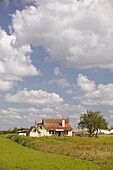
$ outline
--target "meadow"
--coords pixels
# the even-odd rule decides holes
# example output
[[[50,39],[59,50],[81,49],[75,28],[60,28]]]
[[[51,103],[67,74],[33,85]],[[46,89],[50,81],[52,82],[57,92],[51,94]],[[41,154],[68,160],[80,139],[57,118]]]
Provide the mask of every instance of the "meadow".
[[[48,137],[34,138],[22,136],[14,135],[9,135],[6,137],[22,145],[35,150],[42,151],[44,152],[42,153],[53,153],[53,155],[57,154],[61,154],[58,156],[64,155],[71,158],[72,159],[78,158],[78,159],[83,161],[85,160],[89,162],[90,161],[93,165],[97,165],[103,168],[113,169],[113,136],[111,135],[106,136],[106,135],[99,136],[99,138],[92,138],[84,137],[86,138],[74,137]]]
[[[86,160],[82,160],[72,157],[56,154],[46,153],[48,152],[37,151],[30,148],[25,147],[14,142],[9,139],[0,136],[0,170],[35,170],[39,169],[44,170],[65,170],[63,169],[70,170],[77,170],[75,169],[83,170],[105,170],[103,169],[109,170],[113,168],[109,166],[103,167],[95,165],[93,163]]]

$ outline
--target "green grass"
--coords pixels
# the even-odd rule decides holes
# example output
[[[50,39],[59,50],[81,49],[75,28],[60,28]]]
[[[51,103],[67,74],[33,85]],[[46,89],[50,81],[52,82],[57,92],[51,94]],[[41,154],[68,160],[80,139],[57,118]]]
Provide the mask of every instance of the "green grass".
[[[18,170],[16,169],[25,170],[35,170],[39,169],[44,170],[65,170],[63,169],[70,170],[98,170],[102,169],[109,170],[113,168],[107,167],[103,167],[95,165],[91,162],[84,160],[80,160],[73,157],[65,156],[56,154],[46,153],[48,152],[37,151],[30,148],[24,147],[8,139],[1,136],[0,137],[0,170]]]
[[[109,160],[108,163],[109,164],[110,162],[112,167],[113,165],[113,139],[109,137],[110,138],[89,138],[71,137],[48,137],[34,138],[26,137],[15,135],[11,135],[7,137],[10,138],[14,141],[22,145],[33,149],[42,151],[47,152],[60,154],[78,158],[84,160],[97,161],[95,160],[104,161]]]

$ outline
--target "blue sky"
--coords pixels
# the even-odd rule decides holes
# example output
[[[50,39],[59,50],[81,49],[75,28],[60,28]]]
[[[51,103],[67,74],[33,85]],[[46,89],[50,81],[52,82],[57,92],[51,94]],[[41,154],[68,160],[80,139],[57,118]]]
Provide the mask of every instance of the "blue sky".
[[[43,117],[69,117],[72,127],[76,128],[80,118],[80,114],[86,112],[87,109],[94,111],[100,110],[104,117],[108,122],[110,127],[113,123],[113,53],[113,4],[112,0],[64,0],[58,0],[54,1],[50,0],[2,0],[0,3],[0,129],[6,129],[15,127],[29,127],[34,124],[36,118],[40,123]]]

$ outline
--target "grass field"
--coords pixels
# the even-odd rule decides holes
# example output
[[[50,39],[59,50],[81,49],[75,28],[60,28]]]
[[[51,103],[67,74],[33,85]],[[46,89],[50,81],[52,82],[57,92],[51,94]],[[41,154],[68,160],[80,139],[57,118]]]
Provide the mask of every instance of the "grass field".
[[[1,136],[0,137],[0,170],[14,170],[18,169],[23,170],[39,170],[37,169],[46,170],[65,170],[63,169],[70,170],[97,170],[104,169],[108,170],[113,169],[112,167],[105,166],[103,167],[95,165],[93,163],[86,160],[80,160],[76,158],[72,157],[55,154],[47,153],[48,152],[37,151],[30,148],[24,147],[8,139]]]
[[[113,141],[112,136],[100,136],[102,137],[97,139],[93,138],[88,138],[70,137],[49,137],[33,138],[15,135],[8,135],[7,137],[20,144],[29,148],[35,149],[35,150],[53,153],[55,153],[51,155],[55,156],[56,152],[58,154],[65,155],[68,157],[65,158],[69,158],[70,155],[70,159],[76,159],[72,157],[75,157],[81,159],[81,161],[84,160],[91,161],[93,165],[94,164],[98,165],[104,168],[110,169],[113,169]],[[76,161],[79,162],[80,160]],[[56,155],[59,156],[61,155]]]
[[[79,158],[83,160],[88,160],[93,161],[97,160],[104,161],[108,160],[112,162],[112,167],[113,165],[113,141],[112,136],[108,138],[105,136],[100,137],[102,138],[91,138],[69,137],[48,137],[34,138],[21,136],[15,135],[9,135],[9,139],[10,138],[14,141],[24,146],[28,146],[27,147],[46,152],[54,153],[71,156],[71,157],[75,157]]]

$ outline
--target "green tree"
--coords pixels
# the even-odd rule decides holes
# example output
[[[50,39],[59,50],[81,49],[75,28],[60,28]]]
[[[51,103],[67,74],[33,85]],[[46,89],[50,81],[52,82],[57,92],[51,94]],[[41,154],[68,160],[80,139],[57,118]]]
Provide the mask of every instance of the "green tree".
[[[12,131],[12,133],[17,133],[18,131],[17,127],[14,127]]]
[[[3,134],[8,134],[12,133],[12,132],[11,128],[7,129],[9,130],[3,131]]]
[[[87,113],[85,113],[81,114],[80,118],[80,122],[78,123],[78,127],[83,129],[86,128],[88,129],[90,134],[89,136],[91,137],[92,136],[92,132],[93,134],[95,130],[96,132],[96,136],[97,138],[98,130],[101,129],[107,129],[108,127],[108,122],[106,122],[106,120],[102,117],[104,116],[100,114],[100,111],[93,112],[90,110],[91,111],[87,110]]]
[[[112,126],[108,129],[111,130],[113,129],[113,126]]]

